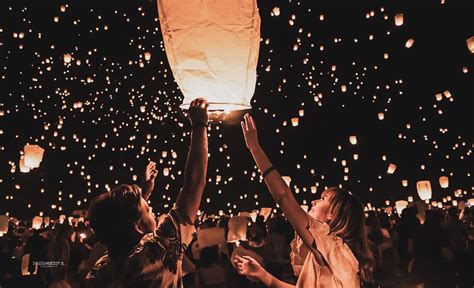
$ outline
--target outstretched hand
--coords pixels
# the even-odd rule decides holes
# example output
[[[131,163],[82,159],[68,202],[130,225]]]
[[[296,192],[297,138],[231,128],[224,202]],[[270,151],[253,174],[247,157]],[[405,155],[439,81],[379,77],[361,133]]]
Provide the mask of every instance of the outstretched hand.
[[[236,255],[234,261],[238,274],[248,277],[250,280],[255,282],[260,281],[263,276],[265,272],[264,268],[253,258],[249,256],[245,256],[239,257],[241,256]]]
[[[151,193],[154,188],[155,180],[158,174],[158,172],[156,169],[156,163],[152,161],[150,161],[146,167],[145,169],[142,187],[142,195],[145,199],[146,200],[148,199]]]
[[[192,126],[199,125],[207,126],[208,124],[208,116],[207,109],[209,105],[205,99],[203,98],[197,98],[191,102],[189,109],[189,114]]]
[[[244,119],[241,123],[242,129],[246,144],[247,148],[251,150],[258,147],[259,146],[257,128],[254,121],[252,117],[251,117],[248,113],[244,115]]]

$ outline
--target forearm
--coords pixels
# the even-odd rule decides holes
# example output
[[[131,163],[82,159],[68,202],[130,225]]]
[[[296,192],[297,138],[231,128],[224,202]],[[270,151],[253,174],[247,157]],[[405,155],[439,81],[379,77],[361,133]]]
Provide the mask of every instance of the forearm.
[[[295,286],[284,282],[278,279],[265,270],[264,271],[261,277],[259,277],[259,280],[266,286],[270,288],[294,288]]]
[[[146,200],[148,200],[150,196],[152,191],[153,191],[154,185],[150,185],[145,183],[143,184],[142,185],[142,197]]]
[[[194,126],[191,137],[191,143],[185,168],[183,188],[178,196],[177,203],[178,208],[183,209],[191,222],[194,222],[206,182],[206,175],[208,163],[208,148],[206,127],[200,126],[195,128]]]
[[[286,193],[291,193],[291,191],[277,170],[274,170],[266,176],[264,180],[272,196],[277,203],[280,204],[279,202]],[[262,174],[269,168],[273,166],[271,162],[261,147],[259,145],[250,150],[255,161]]]

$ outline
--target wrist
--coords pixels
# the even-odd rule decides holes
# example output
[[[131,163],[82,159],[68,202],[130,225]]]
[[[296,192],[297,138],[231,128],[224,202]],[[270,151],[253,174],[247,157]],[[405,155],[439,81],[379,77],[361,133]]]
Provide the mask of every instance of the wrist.
[[[257,279],[258,278],[265,286],[269,287],[271,285],[273,276],[264,269],[261,269],[261,271],[259,271]]]
[[[253,145],[247,149],[251,150],[249,151],[253,153],[255,151],[261,150],[261,148],[258,142],[257,144]]]

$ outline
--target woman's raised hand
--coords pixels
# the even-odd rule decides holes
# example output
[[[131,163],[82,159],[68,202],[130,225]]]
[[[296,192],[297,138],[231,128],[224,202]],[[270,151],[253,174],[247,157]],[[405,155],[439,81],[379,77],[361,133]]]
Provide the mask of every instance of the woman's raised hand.
[[[265,271],[263,267],[253,258],[249,256],[245,256],[239,257],[241,256],[236,255],[234,261],[238,274],[248,277],[251,281],[261,281],[261,280],[264,275]]]
[[[257,128],[253,119],[249,114],[245,114],[244,119],[241,123],[242,129],[246,144],[247,148],[251,150],[255,148],[259,147]]]

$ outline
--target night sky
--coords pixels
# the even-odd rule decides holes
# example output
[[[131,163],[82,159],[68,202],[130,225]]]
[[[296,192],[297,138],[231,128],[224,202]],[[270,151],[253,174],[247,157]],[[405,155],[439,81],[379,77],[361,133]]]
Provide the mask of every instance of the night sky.
[[[474,35],[472,1],[346,1],[285,1],[267,0],[258,2],[261,20],[261,37],[257,84],[251,110],[259,129],[260,142],[281,174],[292,177],[291,187],[302,204],[319,196],[324,187],[342,185],[374,206],[385,207],[385,200],[394,201],[412,196],[417,201],[416,181],[431,180],[434,201],[440,201],[460,188],[468,199],[473,195],[472,171],[473,101],[473,55],[468,48],[467,39]],[[0,214],[7,212],[20,218],[37,215],[40,211],[53,217],[78,209],[87,209],[88,203],[94,196],[120,183],[139,183],[148,160],[156,161],[159,173],[151,201],[154,211],[165,212],[171,207],[180,189],[189,142],[190,125],[179,106],[183,98],[170,70],[163,46],[156,1],[123,1],[100,5],[94,1],[9,1],[1,7],[0,38],[2,91],[0,101]],[[208,213],[245,211],[275,206],[245,145],[238,120],[210,126],[208,181],[200,208]],[[28,143],[40,145],[45,151],[41,166],[26,173],[20,173],[19,162],[23,146]],[[449,176],[449,188],[440,188],[439,176]],[[395,26],[395,15],[403,13],[404,25]],[[398,166],[393,174],[386,173],[390,162]],[[352,145],[348,139],[357,135],[357,145]],[[405,45],[410,38],[415,41],[409,49]],[[299,126],[293,126],[291,118],[298,118]],[[408,187],[402,187],[402,179],[408,180]],[[64,63],[68,53],[71,57],[70,63]]]

